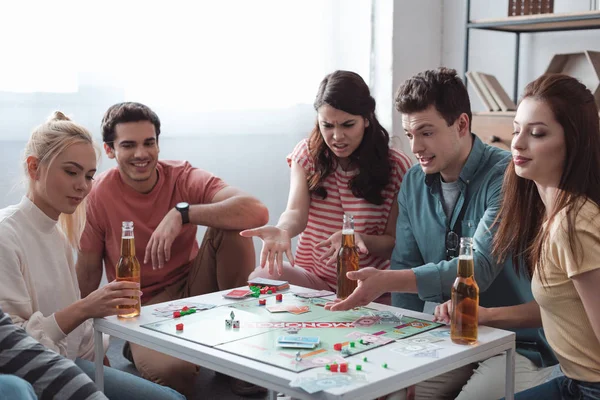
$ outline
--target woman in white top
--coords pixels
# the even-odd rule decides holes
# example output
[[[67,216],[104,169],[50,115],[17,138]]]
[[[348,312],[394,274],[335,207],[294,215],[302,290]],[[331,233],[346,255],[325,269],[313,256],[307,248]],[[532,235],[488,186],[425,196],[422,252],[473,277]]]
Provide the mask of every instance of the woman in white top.
[[[74,264],[73,255],[78,246],[81,233],[85,224],[85,198],[90,191],[99,155],[89,131],[56,111],[49,120],[34,130],[26,146],[24,158],[24,169],[29,182],[27,193],[19,204],[0,210],[0,298],[0,306],[12,319],[15,324],[24,328],[28,334],[50,349],[73,360],[91,377],[94,372],[93,332],[90,318],[102,317],[118,314],[117,305],[136,304],[129,296],[140,296],[139,284],[131,282],[111,282],[81,300]],[[179,399],[183,397],[173,390],[111,368],[105,368],[106,394],[110,399]]]

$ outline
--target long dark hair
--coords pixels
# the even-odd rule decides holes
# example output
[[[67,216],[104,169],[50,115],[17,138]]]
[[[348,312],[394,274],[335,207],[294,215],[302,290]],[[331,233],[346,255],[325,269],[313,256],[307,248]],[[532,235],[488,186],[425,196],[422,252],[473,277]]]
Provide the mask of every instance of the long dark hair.
[[[390,180],[391,170],[389,156],[389,134],[381,125],[375,115],[375,100],[370,94],[368,86],[358,74],[348,71],[335,71],[324,78],[320,84],[314,104],[315,111],[325,104],[337,109],[353,115],[359,115],[369,121],[369,126],[365,128],[363,139],[359,146],[349,158],[352,163],[358,166],[359,172],[349,181],[349,188],[355,197],[364,199],[373,204],[379,205],[383,203],[382,192]],[[326,199],[327,193],[322,183],[331,172],[336,168],[337,159],[325,142],[322,135],[317,121],[309,137],[309,151],[315,165],[314,172],[308,175],[309,191]]]
[[[577,257],[575,262],[581,262],[581,244],[575,237],[575,219],[585,200],[593,201],[600,206],[600,134],[598,108],[590,91],[580,82],[574,78],[560,74],[546,74],[527,85],[523,98],[531,98],[546,103],[551,109],[556,120],[564,129],[566,156],[564,167],[558,189],[558,195],[554,208],[547,217],[549,227],[556,214],[565,209],[567,217],[567,230],[571,252]],[[515,164],[511,161],[504,176],[502,205],[497,218],[498,230],[494,238],[493,253],[501,262],[510,252],[517,274],[526,265],[531,277],[540,262],[549,233],[549,229],[543,229],[543,225],[546,220],[546,211],[534,181],[519,177],[515,172]],[[547,283],[542,263],[539,271],[542,282]]]

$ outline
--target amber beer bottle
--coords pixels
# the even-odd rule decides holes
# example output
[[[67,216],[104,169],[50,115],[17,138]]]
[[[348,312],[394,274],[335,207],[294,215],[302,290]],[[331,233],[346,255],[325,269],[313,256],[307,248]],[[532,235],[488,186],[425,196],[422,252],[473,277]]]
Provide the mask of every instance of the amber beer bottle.
[[[457,276],[451,291],[451,298],[453,309],[451,319],[451,339],[454,343],[461,344],[472,344],[477,341],[478,333],[478,315],[479,289],[474,277],[473,243],[470,237],[461,237]]]
[[[348,214],[345,214],[343,219],[342,236],[342,245],[337,256],[337,297],[341,299],[347,298],[354,290],[357,286],[357,281],[353,280],[347,278],[346,273],[352,271],[357,271],[359,268],[359,256],[357,248],[355,247],[354,228],[354,221],[352,215]]]
[[[140,265],[135,253],[135,245],[133,227],[133,221],[123,221],[122,226],[121,255],[116,267],[116,281],[127,281],[140,283]],[[129,318],[137,316],[140,314],[140,300],[139,296],[131,297],[138,300],[137,305],[128,305],[118,306],[119,309],[130,309],[132,312],[125,314],[120,314],[119,317],[124,318]]]

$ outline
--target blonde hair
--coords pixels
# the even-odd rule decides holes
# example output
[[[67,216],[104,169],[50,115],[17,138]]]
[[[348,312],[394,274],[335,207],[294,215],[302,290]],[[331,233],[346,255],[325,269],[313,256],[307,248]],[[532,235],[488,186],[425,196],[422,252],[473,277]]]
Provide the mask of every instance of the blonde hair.
[[[48,167],[52,164],[56,157],[70,146],[79,143],[88,143],[93,146],[96,152],[98,161],[100,157],[100,151],[89,131],[82,126],[70,120],[66,115],[59,111],[55,111],[45,122],[34,129],[25,148],[23,162],[26,176],[30,177],[28,170],[27,159],[31,156],[38,158],[38,169],[43,166]],[[58,224],[60,229],[73,249],[79,250],[81,236],[85,227],[86,219],[86,200],[84,199],[77,207],[73,214],[60,214]],[[31,177],[29,188],[31,191]]]

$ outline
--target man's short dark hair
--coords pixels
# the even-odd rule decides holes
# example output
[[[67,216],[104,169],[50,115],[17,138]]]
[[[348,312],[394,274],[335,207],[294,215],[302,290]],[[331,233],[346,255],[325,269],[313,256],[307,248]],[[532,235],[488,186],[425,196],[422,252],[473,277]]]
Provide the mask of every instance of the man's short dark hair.
[[[154,125],[157,139],[160,133],[160,121],[158,115],[147,106],[143,104],[135,102],[123,102],[111,106],[105,113],[103,117],[101,126],[102,130],[103,141],[113,148],[116,134],[115,129],[117,124],[121,123],[147,121],[152,123]]]
[[[453,124],[463,112],[469,116],[469,130],[471,126],[472,115],[469,97],[467,90],[464,84],[457,74],[455,70],[442,67],[435,70],[427,70],[416,75],[404,82],[398,90],[395,99],[395,106],[397,110],[402,113],[407,114],[423,111],[433,105],[437,111],[441,114],[449,126]]]

